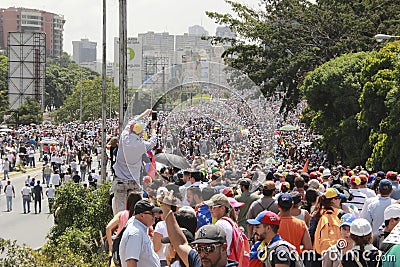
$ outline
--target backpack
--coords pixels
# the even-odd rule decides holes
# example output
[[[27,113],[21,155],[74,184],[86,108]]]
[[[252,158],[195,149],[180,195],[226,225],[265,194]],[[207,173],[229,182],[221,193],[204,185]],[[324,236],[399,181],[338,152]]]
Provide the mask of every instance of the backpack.
[[[338,217],[338,212],[341,210],[337,210],[333,211],[325,211],[322,215],[318,222],[314,237],[314,249],[318,254],[322,254],[322,252],[327,250],[331,246],[336,244],[341,237],[340,230],[340,221]]]
[[[124,226],[120,232],[118,234],[113,240],[112,245],[112,261],[114,261],[115,266],[118,267],[122,266],[120,257],[119,250],[120,243],[122,239],[123,234],[126,228],[126,226]]]
[[[232,240],[230,248],[230,254],[227,258],[236,261],[239,263],[238,267],[247,267],[249,266],[250,258],[250,246],[249,241],[247,237],[231,219],[227,217],[223,217],[220,219],[227,221],[231,224],[232,228]]]
[[[268,253],[270,253],[275,249],[280,246],[286,246],[289,250],[290,254],[290,258],[291,262],[290,267],[304,267],[304,264],[296,250],[295,246],[294,246],[290,243],[284,240],[279,240],[275,242],[272,245],[268,246]],[[265,262],[264,262],[266,267],[271,267],[271,261],[270,259],[271,255],[268,255]]]

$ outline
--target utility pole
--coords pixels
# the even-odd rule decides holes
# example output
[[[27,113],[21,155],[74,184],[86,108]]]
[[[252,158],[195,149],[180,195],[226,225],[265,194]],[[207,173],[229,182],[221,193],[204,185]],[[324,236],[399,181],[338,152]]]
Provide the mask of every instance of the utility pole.
[[[106,181],[106,165],[107,167],[106,154],[106,91],[107,85],[106,80],[107,82],[106,69],[106,0],[103,0],[103,35],[102,42],[103,40],[102,47],[102,128],[101,143],[102,147],[101,151],[101,178],[102,182]]]
[[[82,66],[80,66],[80,106],[79,121],[82,122],[82,100],[83,96],[82,95]]]
[[[120,95],[119,104],[120,104],[119,111],[119,134],[121,134],[124,127],[123,122],[124,124],[124,119],[127,107],[126,92],[127,94],[127,16],[127,7],[126,0],[119,0],[119,13],[120,11],[119,18],[119,86],[120,92],[119,97]]]

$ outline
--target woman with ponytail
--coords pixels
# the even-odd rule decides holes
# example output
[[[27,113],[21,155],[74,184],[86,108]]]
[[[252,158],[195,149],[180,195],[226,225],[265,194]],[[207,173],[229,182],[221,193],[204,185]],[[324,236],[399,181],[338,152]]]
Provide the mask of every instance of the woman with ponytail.
[[[310,223],[309,231],[311,238],[313,242],[313,247],[317,255],[316,259],[317,258],[333,245],[341,238],[340,227],[340,215],[344,215],[341,209],[339,209],[341,200],[345,196],[336,189],[328,188],[323,195],[318,197],[314,212],[313,212]],[[311,263],[313,267],[321,266],[321,261],[317,260]]]

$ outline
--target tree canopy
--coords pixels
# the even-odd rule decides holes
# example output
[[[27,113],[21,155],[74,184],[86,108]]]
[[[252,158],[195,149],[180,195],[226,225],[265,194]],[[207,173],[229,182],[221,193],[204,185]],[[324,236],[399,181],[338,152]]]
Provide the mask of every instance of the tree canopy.
[[[362,91],[361,74],[365,59],[370,53],[359,52],[354,54],[347,54],[336,58],[324,64],[308,74],[305,78],[303,85],[301,89],[307,101],[308,106],[303,118],[312,129],[322,135],[323,135],[322,144],[331,161],[339,159],[353,166],[360,164],[364,164],[369,155],[368,144],[368,138],[369,132],[368,127],[363,127],[358,125],[357,116],[361,109],[358,101]]]
[[[312,3],[307,0],[261,0],[258,10],[230,0],[225,0],[232,8],[234,14],[222,14],[215,12],[207,12],[208,16],[220,24],[228,26],[237,36],[237,38],[227,40],[232,42],[233,46],[227,49],[224,54],[227,64],[244,72],[258,85],[266,96],[272,95],[279,91],[284,91],[284,99],[281,111],[287,111],[294,107],[301,98],[300,87],[306,74],[322,64],[339,55],[351,52],[370,51],[376,46],[373,36],[379,32],[386,32],[395,33],[400,31],[400,26],[397,19],[400,15],[399,0],[369,1],[321,0]],[[220,42],[228,39],[217,37],[212,37],[213,42]]]

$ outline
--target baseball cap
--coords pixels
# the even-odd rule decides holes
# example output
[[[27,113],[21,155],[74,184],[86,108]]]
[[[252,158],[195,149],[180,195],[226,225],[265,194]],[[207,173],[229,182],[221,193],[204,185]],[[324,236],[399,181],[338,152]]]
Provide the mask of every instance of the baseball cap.
[[[266,190],[275,190],[275,183],[272,181],[265,181],[263,185],[263,189]]]
[[[135,215],[149,211],[153,212],[153,210],[155,207],[153,203],[147,200],[141,200],[137,202],[134,207],[134,213]]]
[[[372,228],[370,224],[367,220],[362,218],[358,218],[353,221],[350,226],[350,233],[361,237],[365,236],[371,233],[372,232]]]
[[[379,189],[381,192],[382,193],[389,193],[392,188],[392,183],[387,179],[382,179],[379,183]]]
[[[291,208],[293,204],[293,200],[292,196],[288,193],[283,193],[285,194],[281,194],[278,198],[278,205],[283,208],[286,209],[287,209]]]
[[[395,203],[397,204],[392,204],[387,207],[384,212],[384,220],[390,220],[392,218],[400,218],[400,204],[399,204]]]
[[[130,126],[130,131],[136,134],[139,134],[143,132],[143,127],[141,123],[135,122],[137,123],[132,123]]]
[[[235,199],[231,197],[228,197],[229,201],[231,206],[235,208],[241,207],[245,205],[245,203],[241,202],[239,202]]]
[[[324,194],[326,198],[330,199],[331,198],[340,197],[338,198],[344,199],[345,197],[345,195],[340,193],[339,192],[337,189],[331,188],[327,188]]]
[[[356,219],[354,214],[350,213],[348,213],[344,214],[341,218],[340,223],[340,227],[347,226],[351,226],[352,222]]]
[[[268,211],[261,211],[263,212],[259,213],[255,219],[248,219],[247,222],[248,224],[255,225],[261,224],[274,225],[279,225],[280,221],[280,217],[276,214],[274,212]]]
[[[188,230],[184,228],[181,228],[182,231],[185,236],[188,243],[190,243],[194,241],[194,238],[191,232]],[[164,237],[161,239],[161,243],[166,244],[170,243],[170,241],[169,237]]]
[[[361,183],[361,179],[357,176],[352,176],[350,180],[350,184],[360,185]]]
[[[388,179],[397,180],[397,174],[398,176],[397,172],[392,171],[388,171],[386,174],[386,178]],[[392,179],[393,178],[395,179]]]
[[[233,196],[233,192],[232,188],[228,187],[225,187],[222,191],[222,193],[228,197],[232,197]]]
[[[195,241],[191,242],[191,244],[197,244],[202,243],[206,244],[213,243],[226,243],[226,235],[224,231],[219,226],[211,224],[212,225],[205,225],[200,228],[197,232],[195,236]]]
[[[287,187],[285,188],[290,189],[290,183],[288,182],[282,182],[281,185],[281,189],[282,191],[283,187]]]
[[[219,193],[212,196],[210,200],[204,201],[204,205],[205,204],[210,207],[212,206],[221,205],[230,208],[231,206],[228,197],[227,197],[223,194]]]

